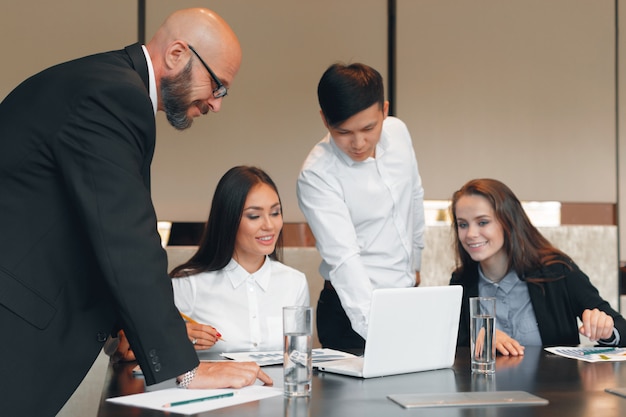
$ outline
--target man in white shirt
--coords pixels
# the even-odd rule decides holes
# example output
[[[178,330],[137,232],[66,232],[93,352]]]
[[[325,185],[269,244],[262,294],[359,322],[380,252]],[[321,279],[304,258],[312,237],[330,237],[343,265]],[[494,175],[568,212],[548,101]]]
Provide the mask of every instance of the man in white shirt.
[[[320,272],[326,281],[318,302],[317,313],[318,335],[322,346],[338,349],[364,348],[372,292],[374,288],[409,287],[419,285],[424,226],[423,190],[410,135],[404,123],[395,117],[388,117],[388,101],[384,100],[383,78],[375,69],[363,64],[342,65],[334,64],[327,69],[317,86],[322,119],[329,132],[311,151],[304,163],[297,182],[298,202],[316,239],[316,245],[322,257]]]

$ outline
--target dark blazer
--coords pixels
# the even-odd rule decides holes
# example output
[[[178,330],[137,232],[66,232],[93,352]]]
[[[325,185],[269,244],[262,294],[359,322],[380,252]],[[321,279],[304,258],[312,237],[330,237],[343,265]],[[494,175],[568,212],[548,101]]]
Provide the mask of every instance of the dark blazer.
[[[91,56],[54,66],[24,81],[0,103],[0,328],[2,335],[0,346],[0,400],[3,415],[38,416],[54,415],[77,387],[100,351],[106,338],[118,323],[125,329],[148,385],[172,378],[198,365],[198,359],[187,337],[185,326],[174,305],[166,255],[160,243],[150,192],[150,167],[155,145],[155,119],[147,88],[148,76],[147,63],[139,44],[120,50]]]
[[[566,260],[569,267],[561,263],[556,263],[525,275],[530,278],[551,278],[550,282],[536,283],[528,283],[529,296],[535,313],[542,342],[544,346],[571,346],[578,345],[580,341],[576,317],[580,318],[584,310],[597,308],[611,316],[620,335],[620,346],[626,346],[626,320],[604,300],[585,274],[570,260]],[[454,273],[451,278],[450,285],[463,285],[463,295],[457,345],[462,346],[469,346],[469,298],[478,296],[478,263],[470,270],[462,274]]]

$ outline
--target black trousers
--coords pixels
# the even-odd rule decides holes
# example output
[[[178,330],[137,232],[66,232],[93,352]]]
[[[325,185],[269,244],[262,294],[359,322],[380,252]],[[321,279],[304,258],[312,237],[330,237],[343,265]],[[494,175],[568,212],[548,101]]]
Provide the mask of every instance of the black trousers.
[[[352,329],[350,321],[343,308],[336,292],[332,286],[327,282],[319,297],[316,314],[317,332],[322,347],[345,351],[365,349],[365,340],[357,333]]]

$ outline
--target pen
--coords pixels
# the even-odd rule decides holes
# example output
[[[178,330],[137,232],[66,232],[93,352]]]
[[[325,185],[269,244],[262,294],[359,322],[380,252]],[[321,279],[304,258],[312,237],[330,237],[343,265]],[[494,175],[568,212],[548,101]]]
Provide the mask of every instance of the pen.
[[[180,313],[181,317],[186,321],[191,323],[198,324],[198,322],[190,317],[181,312]]]
[[[185,314],[181,312],[179,312],[182,318],[186,321],[190,323],[199,324],[198,322]],[[225,341],[222,337],[218,330],[217,332],[217,336],[218,340],[220,340]]]
[[[616,350],[616,348],[607,348],[603,349],[597,349],[593,350],[593,349],[583,351],[583,355],[598,354],[602,353],[606,353],[611,352]]]
[[[210,396],[181,401],[179,401],[168,403],[163,405],[163,407],[171,407],[205,401],[217,399],[230,397],[234,396],[235,392],[231,392],[227,393]]]

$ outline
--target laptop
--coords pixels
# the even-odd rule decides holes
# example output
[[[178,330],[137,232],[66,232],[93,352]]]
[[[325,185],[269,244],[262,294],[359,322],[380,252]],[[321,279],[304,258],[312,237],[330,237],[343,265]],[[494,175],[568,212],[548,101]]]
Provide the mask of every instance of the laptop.
[[[375,377],[446,368],[454,364],[462,294],[462,286],[453,286],[377,289],[373,291],[367,337],[363,356],[324,362],[319,362],[313,365],[320,371],[365,378]]]

